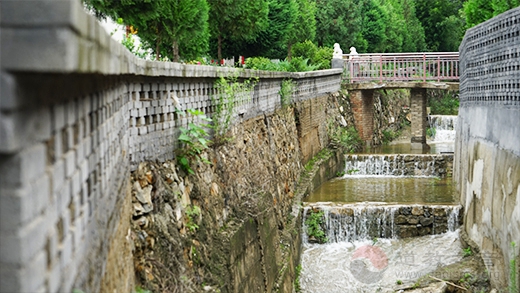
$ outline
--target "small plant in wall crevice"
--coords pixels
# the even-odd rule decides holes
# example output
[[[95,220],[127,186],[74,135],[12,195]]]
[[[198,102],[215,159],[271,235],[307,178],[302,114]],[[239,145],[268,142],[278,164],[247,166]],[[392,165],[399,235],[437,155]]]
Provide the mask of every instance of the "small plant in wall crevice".
[[[180,127],[181,134],[178,139],[181,144],[181,147],[178,151],[178,162],[183,170],[190,174],[194,174],[191,164],[195,160],[201,161],[205,163],[210,163],[207,159],[202,156],[202,152],[209,147],[210,140],[208,138],[209,135],[206,129],[210,124],[204,123],[213,121],[205,115],[201,110],[189,109],[187,111],[190,116],[191,120],[186,128],[184,127]],[[183,111],[178,113],[182,115],[186,115]],[[203,123],[197,124],[197,120]]]
[[[328,240],[322,227],[323,222],[324,212],[322,211],[317,212],[313,211],[310,211],[305,222],[307,233],[309,239],[319,243],[326,243]]]

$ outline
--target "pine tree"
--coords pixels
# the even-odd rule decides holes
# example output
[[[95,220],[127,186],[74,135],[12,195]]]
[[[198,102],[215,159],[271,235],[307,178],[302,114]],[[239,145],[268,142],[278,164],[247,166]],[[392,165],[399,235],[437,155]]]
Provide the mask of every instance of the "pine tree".
[[[217,55],[219,60],[222,59],[222,50],[225,42],[232,42],[253,41],[258,35],[258,33],[265,29],[268,24],[268,2],[265,0],[250,0],[246,1],[240,0],[209,0],[210,7],[209,18],[210,30],[212,37],[216,39],[217,43]],[[233,44],[227,44],[231,47],[231,51],[236,51],[232,49]]]
[[[323,46],[332,47],[334,43],[339,43],[342,48],[348,48],[355,44],[358,37],[361,36],[361,2],[354,0],[316,0],[316,39],[319,46]]]
[[[290,60],[291,57],[291,49],[294,44],[308,40],[314,42],[316,35],[316,2],[313,0],[297,0],[294,2],[296,11],[296,16],[292,25],[288,33],[287,44],[287,55]]]

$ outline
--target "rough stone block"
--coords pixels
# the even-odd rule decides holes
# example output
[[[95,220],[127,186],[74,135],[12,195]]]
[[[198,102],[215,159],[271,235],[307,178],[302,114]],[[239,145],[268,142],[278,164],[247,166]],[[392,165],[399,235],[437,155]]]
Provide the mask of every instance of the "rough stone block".
[[[2,175],[0,179],[0,186],[7,187],[15,188],[28,185],[33,180],[40,177],[45,173],[47,152],[46,154],[46,147],[42,142],[41,144],[37,144],[18,153],[17,154],[3,157],[0,162],[0,171]]]
[[[43,217],[38,217],[22,227],[21,227],[15,232],[10,233],[2,232],[2,244],[0,247],[0,262],[3,263],[17,265],[23,265],[28,264],[33,257],[40,251],[44,251],[46,230],[44,220],[43,222]]]
[[[50,138],[51,134],[51,125],[49,109],[43,107],[36,109],[24,109],[20,111],[12,112],[0,112],[0,153],[13,153],[22,148],[34,143],[45,140]]]
[[[44,27],[28,28],[7,28],[3,27],[0,37],[0,58],[2,61],[2,68],[9,70],[37,72],[69,72],[78,69],[79,40],[77,35],[69,28]]]
[[[71,126],[75,124],[78,118],[77,113],[76,105],[76,101],[72,100],[73,101],[70,101],[65,104],[66,124],[69,126]]]
[[[47,292],[58,292],[62,275],[62,272],[59,263],[54,263],[53,261],[53,265],[49,270],[47,280]]]
[[[30,187],[25,187],[27,188],[11,190],[3,188],[0,190],[2,194],[0,198],[0,231],[4,231],[8,233],[14,232],[22,226],[22,224],[27,222],[36,215],[35,214],[31,200],[29,199],[30,195]]]
[[[11,111],[20,107],[24,105],[22,98],[17,95],[16,90],[18,84],[15,77],[11,74],[3,71],[0,74],[0,110],[9,110]]]
[[[76,169],[76,159],[75,161],[76,151],[74,150],[70,150],[64,155],[65,175],[67,178],[71,177],[73,173]]]

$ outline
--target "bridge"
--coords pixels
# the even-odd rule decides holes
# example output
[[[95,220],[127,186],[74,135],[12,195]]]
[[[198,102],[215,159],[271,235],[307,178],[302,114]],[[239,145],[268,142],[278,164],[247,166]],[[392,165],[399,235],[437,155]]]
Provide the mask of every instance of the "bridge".
[[[371,142],[373,133],[373,92],[377,89],[398,89],[402,88],[411,89],[411,94],[412,134],[411,141],[412,149],[426,149],[430,147],[426,144],[427,108],[426,89],[459,90],[459,52],[438,52],[434,53],[382,53],[360,54],[343,54],[343,59],[333,59],[333,67],[343,68],[343,87],[349,91],[350,98],[353,105],[355,121],[361,137],[367,144]]]

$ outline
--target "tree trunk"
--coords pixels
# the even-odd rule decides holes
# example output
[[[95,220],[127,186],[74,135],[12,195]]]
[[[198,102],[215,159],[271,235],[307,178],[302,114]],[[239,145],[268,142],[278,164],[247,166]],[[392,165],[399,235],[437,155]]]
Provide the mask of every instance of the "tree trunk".
[[[158,61],[160,57],[160,28],[158,24],[157,29],[157,37],[155,53],[156,53],[156,58],[154,58]]]
[[[218,38],[218,60],[219,64],[220,64],[222,57],[222,37],[219,33]]]
[[[156,57],[155,60],[159,61],[160,54],[159,52],[159,48],[160,46],[159,45],[160,41],[158,37],[156,44],[156,50],[155,48],[156,53]]]
[[[288,43],[288,44],[287,48],[288,46],[287,61],[289,61],[290,62],[292,57],[292,53],[291,51],[293,43],[292,45],[292,43]]]
[[[180,58],[179,52],[179,48],[178,41],[176,40],[174,40],[172,46],[174,59],[173,61],[175,62],[179,62]]]

